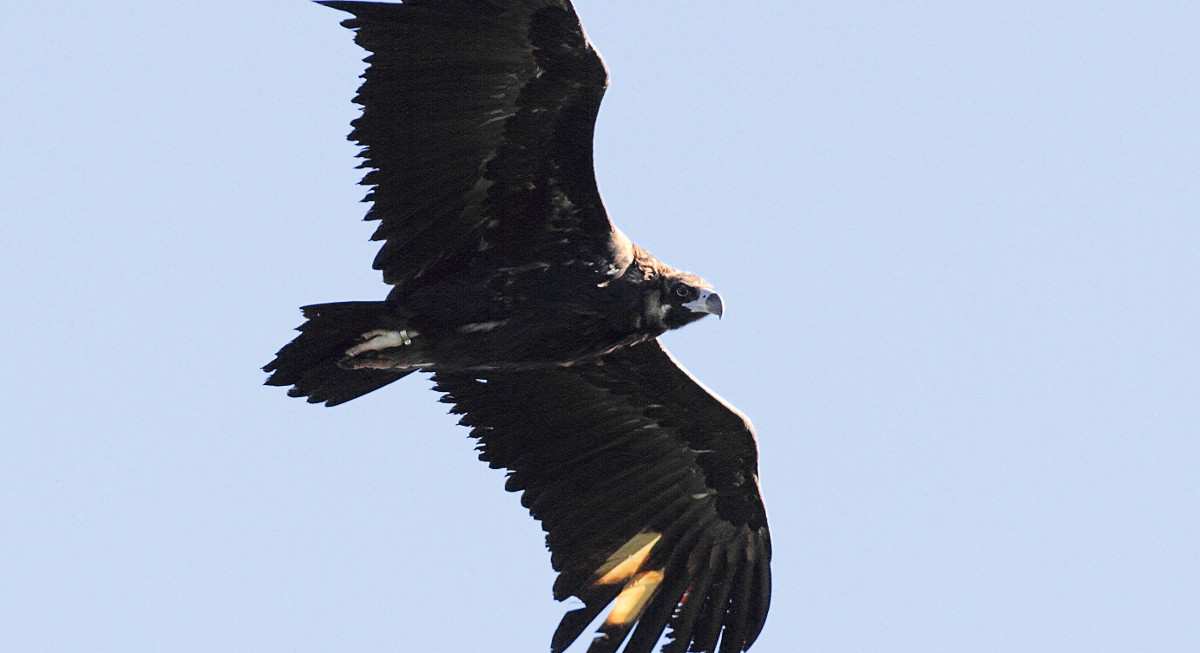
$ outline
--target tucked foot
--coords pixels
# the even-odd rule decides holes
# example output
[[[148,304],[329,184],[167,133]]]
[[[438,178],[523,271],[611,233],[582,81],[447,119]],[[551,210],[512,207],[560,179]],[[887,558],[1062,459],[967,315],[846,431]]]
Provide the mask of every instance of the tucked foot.
[[[411,347],[418,334],[415,330],[379,330],[367,331],[358,338],[359,342],[345,350],[344,355],[338,362],[339,367],[346,369],[412,369],[429,364],[416,359],[419,354]]]
[[[375,330],[362,334],[360,343],[347,349],[345,353],[346,358],[351,358],[366,352],[382,350],[397,347],[411,345],[412,339],[418,335],[417,331],[403,330],[396,331],[392,330]]]

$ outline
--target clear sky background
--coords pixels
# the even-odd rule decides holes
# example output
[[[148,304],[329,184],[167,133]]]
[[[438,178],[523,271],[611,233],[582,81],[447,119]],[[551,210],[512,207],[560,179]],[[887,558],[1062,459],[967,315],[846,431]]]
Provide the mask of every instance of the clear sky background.
[[[665,262],[704,275],[726,298],[725,320],[704,320],[664,339],[690,370],[755,420],[774,545],[774,601],[756,652],[1200,651],[1200,4],[1193,2],[882,2],[577,0],[577,8],[614,77],[597,128],[597,171],[608,209],[622,230]],[[262,383],[260,368],[293,334],[302,304],[383,297],[348,131],[362,55],[337,12],[299,0],[177,2],[9,2],[0,21],[0,321],[5,349],[0,385],[0,651],[137,651],[543,651],[565,606],[551,601],[552,574],[540,531],[420,377],[333,409],[308,405]]]

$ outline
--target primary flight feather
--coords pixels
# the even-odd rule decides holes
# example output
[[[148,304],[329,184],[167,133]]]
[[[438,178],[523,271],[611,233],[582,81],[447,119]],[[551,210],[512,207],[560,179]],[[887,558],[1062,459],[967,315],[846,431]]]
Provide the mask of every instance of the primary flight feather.
[[[747,418],[693,379],[660,345],[657,336],[724,309],[721,298],[706,281],[658,262],[612,226],[596,187],[592,156],[592,130],[609,75],[567,0],[409,0],[401,4],[330,1],[320,3],[350,13],[357,43],[371,53],[356,101],[364,107],[349,137],[362,145],[371,220],[380,222],[373,239],[385,241],[374,262],[392,288],[384,301],[306,305],[299,335],[266,366],[269,385],[290,386],[287,394],[332,407],[419,371],[433,372],[436,386],[478,441],[481,459],[509,471],[507,490],[523,492],[522,502],[543,525],[555,570],[554,598],[578,597],[585,606],[566,615],[552,638],[552,651],[562,651],[608,606],[612,606],[588,652],[648,653],[669,628],[665,651],[737,652],[750,648],[765,622],[770,596],[770,540],[758,482],[756,439]]]

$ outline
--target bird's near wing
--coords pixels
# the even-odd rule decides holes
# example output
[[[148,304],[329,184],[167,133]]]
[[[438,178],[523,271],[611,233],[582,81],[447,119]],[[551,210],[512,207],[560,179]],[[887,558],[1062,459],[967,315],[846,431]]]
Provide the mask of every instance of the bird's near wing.
[[[562,368],[517,373],[435,374],[437,386],[478,440],[481,459],[510,471],[506,489],[523,492],[522,502],[543,525],[558,577],[554,585],[555,598],[579,597],[585,607],[566,614],[553,638],[552,651],[563,651],[609,603],[614,604],[588,653],[614,652],[632,632],[625,653],[648,653],[669,625],[671,641],[663,651],[717,651],[729,653],[748,649],[762,628],[770,601],[770,539],[758,484],[756,440],[747,418],[695,381],[655,340],[595,360]]]
[[[372,239],[386,241],[374,262],[388,283],[402,287],[474,265],[492,269],[542,263],[554,265],[581,259],[610,260],[615,246],[627,247],[611,226],[597,190],[593,168],[592,141],[595,119],[608,79],[604,65],[585,36],[573,8],[567,0],[409,0],[401,4],[331,1],[320,3],[355,15],[342,24],[356,30],[356,42],[371,53],[356,100],[364,108],[349,137],[363,146],[364,168],[371,168],[361,183],[372,187],[365,199],[374,203],[366,218],[381,222]]]

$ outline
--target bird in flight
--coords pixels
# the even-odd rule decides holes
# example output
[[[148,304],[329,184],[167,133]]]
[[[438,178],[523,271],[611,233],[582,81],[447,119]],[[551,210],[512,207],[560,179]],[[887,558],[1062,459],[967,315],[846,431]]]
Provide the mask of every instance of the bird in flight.
[[[409,0],[400,4],[341,1],[320,2],[353,15],[343,23],[370,56],[355,102],[363,106],[349,137],[361,145],[370,220],[379,222],[373,238],[384,242],[373,264],[391,288],[384,300],[306,305],[298,335],[266,367],[269,385],[289,387],[288,394],[333,407],[419,371],[432,372],[435,387],[477,441],[481,459],[508,472],[506,489],[515,492],[547,533],[557,601],[576,596],[584,606],[566,613],[552,638],[552,652],[564,651],[610,605],[588,652],[648,653],[668,631],[664,652],[734,652],[748,649],[763,628],[770,600],[770,539],[758,481],[756,436],[747,418],[692,377],[660,344],[657,336],[723,310],[721,297],[700,277],[667,266],[633,243],[613,225],[603,206],[593,171],[592,132],[609,75],[568,0]]]

